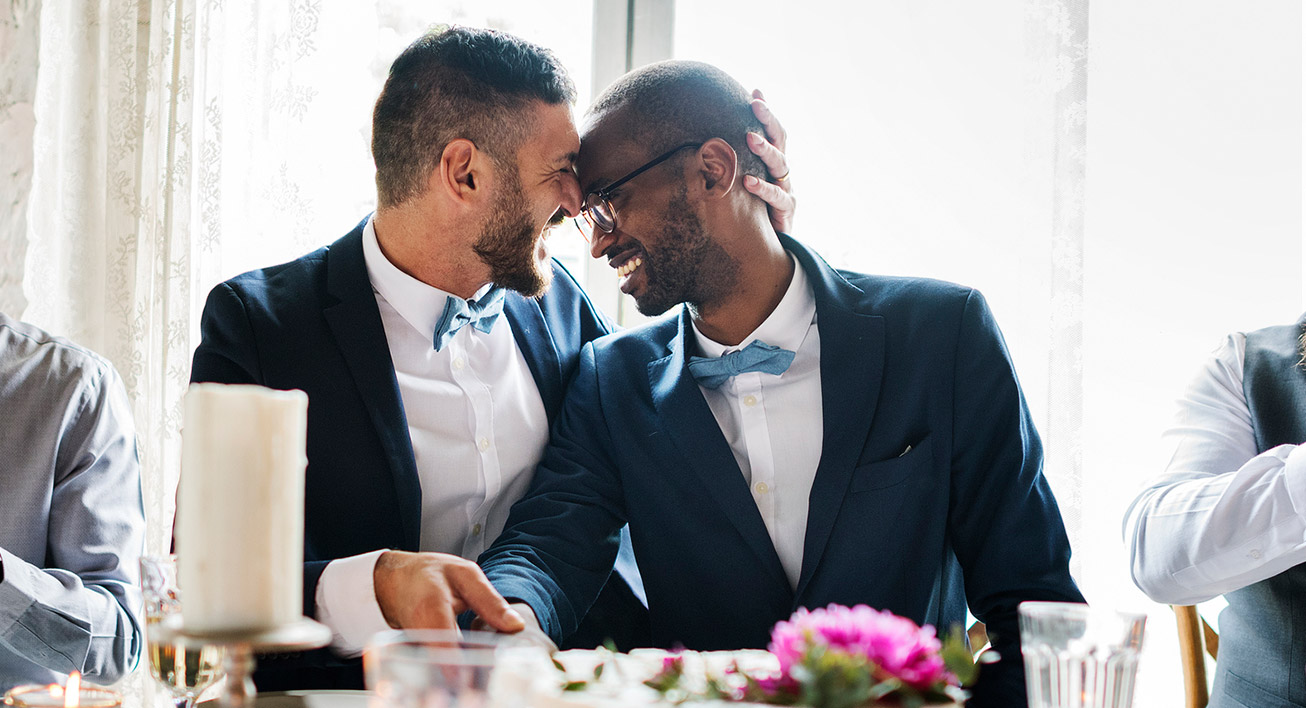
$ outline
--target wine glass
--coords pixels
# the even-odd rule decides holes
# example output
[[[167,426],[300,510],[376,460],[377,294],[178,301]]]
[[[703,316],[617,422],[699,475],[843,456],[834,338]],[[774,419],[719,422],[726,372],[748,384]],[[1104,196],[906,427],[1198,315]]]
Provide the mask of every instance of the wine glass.
[[[177,583],[176,555],[146,556],[141,558],[141,581],[145,605],[147,653],[152,676],[167,690],[177,708],[193,708],[197,697],[222,677],[223,651],[218,646],[189,647],[180,643],[163,643],[155,641],[156,629],[164,619],[181,613],[181,598]]]

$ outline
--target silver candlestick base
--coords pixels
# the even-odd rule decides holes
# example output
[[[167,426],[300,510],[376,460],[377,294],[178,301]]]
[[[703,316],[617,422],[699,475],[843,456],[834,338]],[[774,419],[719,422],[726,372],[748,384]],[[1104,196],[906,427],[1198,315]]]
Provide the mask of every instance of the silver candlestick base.
[[[253,708],[256,691],[252,678],[256,653],[270,653],[304,651],[326,646],[331,641],[331,631],[327,626],[305,617],[283,626],[269,629],[213,631],[199,631],[185,628],[179,616],[171,616],[151,629],[160,644],[181,644],[188,648],[199,649],[206,646],[220,646],[223,650],[223,666],[226,677],[225,687],[215,704],[222,708]]]

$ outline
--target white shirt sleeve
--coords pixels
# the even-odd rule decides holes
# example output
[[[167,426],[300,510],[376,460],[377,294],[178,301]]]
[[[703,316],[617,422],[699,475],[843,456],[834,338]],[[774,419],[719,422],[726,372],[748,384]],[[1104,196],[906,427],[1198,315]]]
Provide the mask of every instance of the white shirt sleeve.
[[[1258,455],[1251,418],[1243,388],[1244,334],[1230,335],[1199,372],[1180,399],[1173,425],[1162,437],[1170,457],[1164,472],[1149,480],[1126,512],[1124,534],[1131,553],[1131,573],[1136,584],[1155,601],[1172,604],[1194,604],[1274,576],[1306,560],[1306,446],[1282,445]]]
[[[353,658],[361,655],[367,643],[375,633],[390,629],[376,599],[373,580],[375,566],[384,549],[356,556],[331,561],[323,571],[315,591],[317,620],[330,627],[332,634],[331,648],[342,657]]]

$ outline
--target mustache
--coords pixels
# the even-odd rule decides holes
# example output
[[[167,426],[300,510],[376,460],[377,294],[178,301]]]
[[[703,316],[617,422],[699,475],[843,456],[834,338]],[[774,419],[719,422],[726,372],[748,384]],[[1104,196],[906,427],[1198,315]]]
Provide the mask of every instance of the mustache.
[[[560,207],[548,221],[548,226],[559,226],[567,218],[567,214]]]

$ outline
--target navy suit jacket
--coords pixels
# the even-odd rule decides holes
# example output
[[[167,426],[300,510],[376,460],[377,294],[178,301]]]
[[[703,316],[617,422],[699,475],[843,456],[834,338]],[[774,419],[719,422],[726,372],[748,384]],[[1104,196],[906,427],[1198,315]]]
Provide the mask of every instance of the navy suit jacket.
[[[210,293],[201,320],[202,340],[193,357],[192,382],[251,383],[277,389],[301,389],[309,395],[305,519],[304,613],[314,617],[317,580],[330,560],[382,549],[420,550],[421,489],[405,416],[383,325],[364,261],[362,243],[363,221],[341,240],[289,263],[246,273],[221,284]],[[550,422],[556,417],[582,345],[612,329],[565,269],[555,262],[555,282],[545,296],[536,300],[508,293],[503,310],[537,385]],[[259,686],[265,690],[319,687],[362,687],[358,662],[339,659],[325,649],[303,657],[270,657],[260,660]],[[612,615],[643,611],[616,599],[620,607],[606,607]]]
[[[999,330],[979,292],[939,281],[860,275],[831,269],[818,255],[786,236],[780,237],[811,278],[817,308],[824,428],[821,457],[813,485],[799,583],[791,588],[743,476],[696,382],[685,368],[694,341],[686,312],[585,345],[577,375],[529,493],[514,506],[504,534],[481,558],[482,567],[501,593],[530,603],[550,636],[565,637],[602,586],[617,550],[615,531],[627,521],[646,588],[653,644],[706,650],[766,647],[771,627],[800,607],[865,604],[947,630],[965,623],[967,607],[985,624],[1003,661],[983,667],[971,704],[1007,708],[1026,705],[1018,633],[1017,604],[1024,600],[1083,601],[1068,571],[1070,549],[1055,500],[1042,472],[1042,450]]]

